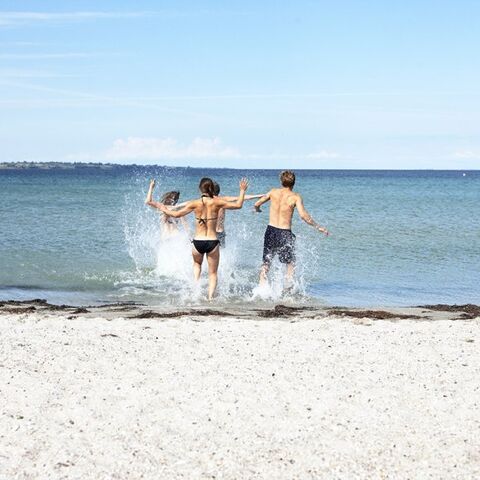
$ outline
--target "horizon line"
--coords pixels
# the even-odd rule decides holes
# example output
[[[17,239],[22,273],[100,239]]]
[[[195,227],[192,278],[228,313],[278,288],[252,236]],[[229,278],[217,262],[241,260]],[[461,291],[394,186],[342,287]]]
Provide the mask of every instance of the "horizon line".
[[[127,164],[103,162],[73,162],[51,161],[0,161],[0,166],[5,165],[23,165],[27,164],[34,165],[53,165],[54,167],[62,165],[69,166],[85,165],[90,167],[101,166],[124,167],[149,167],[195,169],[218,170],[242,170],[265,171],[281,171],[286,169],[281,167],[275,168],[249,168],[235,167],[189,166],[157,164],[143,164],[131,163]],[[449,169],[419,168],[415,169],[389,168],[294,168],[291,170],[300,171],[407,171],[411,172],[424,171],[434,171],[439,172],[443,171],[456,172],[475,172],[480,171],[480,169]]]

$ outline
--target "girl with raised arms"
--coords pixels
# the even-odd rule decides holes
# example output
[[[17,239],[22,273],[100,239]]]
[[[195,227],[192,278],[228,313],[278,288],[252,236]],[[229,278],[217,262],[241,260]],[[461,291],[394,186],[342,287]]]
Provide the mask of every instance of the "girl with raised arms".
[[[245,194],[248,187],[248,182],[247,178],[242,178],[239,184],[240,190],[237,200],[232,202],[221,197],[215,196],[215,188],[213,180],[205,177],[200,180],[199,187],[201,198],[186,202],[185,206],[177,210],[172,210],[162,203],[151,201],[147,204],[156,208],[169,217],[180,218],[193,212],[195,213],[195,230],[192,251],[194,274],[195,280],[199,280],[204,256],[207,257],[209,282],[208,293],[208,299],[212,301],[217,285],[217,274],[220,256],[219,241],[217,237],[217,223],[220,209],[233,210],[242,208],[245,198]],[[151,180],[149,188],[153,189],[155,181]]]

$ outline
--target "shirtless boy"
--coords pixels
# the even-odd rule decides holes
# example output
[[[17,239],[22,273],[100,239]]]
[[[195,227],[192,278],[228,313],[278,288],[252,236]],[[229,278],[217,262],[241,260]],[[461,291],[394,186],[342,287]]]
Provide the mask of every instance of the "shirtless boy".
[[[254,204],[254,206],[257,212],[261,212],[260,207],[267,202],[271,200],[269,221],[264,238],[263,263],[260,274],[260,285],[266,283],[267,279],[267,275],[273,258],[278,255],[280,262],[286,264],[287,268],[287,281],[291,282],[294,273],[295,259],[295,235],[291,232],[292,216],[296,207],[302,220],[327,236],[329,234],[328,230],[315,222],[309,213],[305,209],[301,195],[293,191],[295,180],[295,175],[293,171],[285,170],[280,175],[280,181],[283,188],[274,188]]]

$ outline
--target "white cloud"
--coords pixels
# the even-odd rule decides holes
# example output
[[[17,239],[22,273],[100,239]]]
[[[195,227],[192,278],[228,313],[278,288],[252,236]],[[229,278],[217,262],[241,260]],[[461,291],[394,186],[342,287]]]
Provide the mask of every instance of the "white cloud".
[[[180,144],[176,139],[168,138],[129,137],[125,139],[117,139],[104,155],[107,160],[151,160],[174,159],[199,159],[206,158],[210,159],[217,158],[238,158],[240,155],[236,148],[224,145],[219,138],[205,138],[197,137],[189,144]]]
[[[304,160],[321,159],[329,160],[350,158],[335,152],[323,150],[309,154],[281,152],[269,153],[242,152],[238,148],[224,144],[219,137],[196,137],[191,142],[183,143],[172,137],[131,137],[116,139],[110,147],[102,151],[71,154],[64,158],[68,161],[95,161],[127,163],[131,162],[140,163],[157,163],[161,164],[175,162],[176,165],[181,165],[184,160],[202,160],[207,163],[212,160],[240,160],[256,164],[260,162],[282,161],[287,162],[295,162]]]
[[[6,53],[0,54],[0,59],[50,59],[73,58],[85,58],[99,55],[97,54],[78,52],[65,52],[63,53]]]
[[[476,160],[480,160],[480,149],[479,151],[467,150],[461,150],[453,153],[452,156],[453,158],[457,159]]]
[[[126,18],[141,17],[149,15],[149,12],[104,12],[96,11],[62,12],[24,12],[4,11],[0,13],[0,26],[10,26],[21,25],[30,23],[51,22],[66,22],[87,20],[104,19]]]
[[[37,70],[13,69],[0,69],[0,79],[5,78],[49,78],[72,77],[77,77],[80,75],[68,74],[62,74],[54,72]]]

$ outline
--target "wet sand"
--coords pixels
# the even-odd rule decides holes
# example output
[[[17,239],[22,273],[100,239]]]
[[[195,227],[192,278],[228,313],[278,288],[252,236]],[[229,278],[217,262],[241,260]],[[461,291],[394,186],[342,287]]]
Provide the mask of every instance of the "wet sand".
[[[480,469],[480,392],[479,309],[475,305],[414,307],[398,309],[358,309],[279,306],[261,309],[208,308],[173,310],[126,304],[98,307],[51,306],[42,301],[25,302],[0,302],[0,478],[83,478],[87,479],[136,478],[298,479],[309,478],[476,478]]]

